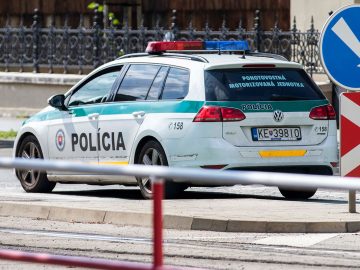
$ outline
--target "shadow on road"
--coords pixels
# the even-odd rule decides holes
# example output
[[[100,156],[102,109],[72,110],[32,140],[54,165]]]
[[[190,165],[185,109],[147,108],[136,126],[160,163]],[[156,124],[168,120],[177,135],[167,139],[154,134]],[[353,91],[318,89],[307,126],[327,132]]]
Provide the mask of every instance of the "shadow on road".
[[[214,191],[194,191],[188,190],[184,192],[178,197],[171,200],[179,199],[184,200],[203,200],[210,199],[214,200],[219,199],[256,199],[263,200],[286,201],[296,201],[294,200],[289,200],[282,197],[262,195],[237,194],[233,193],[222,192]],[[105,189],[77,191],[53,191],[54,194],[62,195],[83,196],[102,198],[113,198],[133,200],[144,200],[138,188],[130,187],[132,188],[120,189]],[[321,199],[318,198],[314,199],[310,199],[302,202],[320,203],[339,204],[346,204],[349,202],[345,200],[333,199]]]

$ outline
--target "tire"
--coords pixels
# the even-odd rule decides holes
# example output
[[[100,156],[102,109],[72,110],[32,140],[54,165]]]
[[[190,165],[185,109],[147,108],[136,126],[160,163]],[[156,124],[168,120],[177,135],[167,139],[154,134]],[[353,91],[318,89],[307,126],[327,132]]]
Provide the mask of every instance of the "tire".
[[[136,164],[166,166],[168,166],[168,162],[164,151],[161,145],[157,141],[151,140],[146,143],[142,148],[139,155],[137,161],[136,159]],[[180,183],[175,183],[170,181],[166,181],[164,185],[165,198],[174,198],[181,194],[188,186],[184,184]],[[151,181],[149,177],[136,177],[142,196],[146,199],[151,199],[152,197],[151,185]]]
[[[16,175],[25,191],[31,193],[47,193],[52,191],[57,183],[48,181],[46,172],[38,171],[33,169],[27,170],[16,169]],[[21,143],[19,148],[16,154],[16,157],[21,157],[27,159],[43,159],[43,154],[39,143],[35,136],[31,135],[25,138]]]
[[[295,190],[283,188],[278,187],[280,188],[278,188],[280,192],[286,199],[295,200],[305,200],[310,198],[316,193],[317,189],[303,190]]]

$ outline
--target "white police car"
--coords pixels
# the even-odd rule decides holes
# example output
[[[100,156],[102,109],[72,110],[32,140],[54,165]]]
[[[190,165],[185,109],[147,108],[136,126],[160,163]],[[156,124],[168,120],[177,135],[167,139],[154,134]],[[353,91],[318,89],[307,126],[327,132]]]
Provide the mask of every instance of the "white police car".
[[[26,121],[17,135],[14,152],[16,157],[79,161],[100,164],[113,164],[117,165],[138,164],[230,170],[251,170],[331,175],[338,162],[336,132],[335,112],[320,90],[298,63],[290,62],[280,56],[249,52],[247,42],[194,42],[150,42],[146,53],[127,55],[97,68],[63,95],[56,95],[49,99],[49,106]],[[50,192],[57,182],[66,183],[113,184],[115,178],[110,176],[64,174],[31,170],[17,170],[16,174],[26,192]],[[144,197],[151,198],[151,184],[148,178],[126,178],[121,179],[125,185],[138,184]],[[296,190],[280,187],[281,193],[288,198],[310,198],[317,190]],[[166,185],[166,195],[172,196],[192,185],[191,179],[185,184],[172,182]]]

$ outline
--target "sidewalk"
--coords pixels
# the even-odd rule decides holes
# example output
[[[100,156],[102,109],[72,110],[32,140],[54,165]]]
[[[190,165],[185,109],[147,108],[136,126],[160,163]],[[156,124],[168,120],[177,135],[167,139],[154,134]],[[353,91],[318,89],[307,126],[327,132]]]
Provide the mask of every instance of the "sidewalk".
[[[347,202],[340,200],[324,200],[290,201],[275,197],[253,196],[208,192],[199,192],[187,191],[183,199],[169,200],[164,200],[164,228],[187,230],[200,230],[230,232],[293,233],[340,233],[360,231],[360,215],[347,213]],[[68,192],[56,192],[52,194],[9,194],[0,196],[0,216],[14,216],[71,222],[94,223],[108,223],[122,225],[130,225],[152,227],[152,201],[140,199],[140,191],[133,189],[111,190]]]

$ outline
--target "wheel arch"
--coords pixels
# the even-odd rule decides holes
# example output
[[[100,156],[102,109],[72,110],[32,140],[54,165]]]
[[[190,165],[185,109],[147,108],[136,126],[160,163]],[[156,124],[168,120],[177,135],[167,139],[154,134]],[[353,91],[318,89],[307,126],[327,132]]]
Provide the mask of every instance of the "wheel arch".
[[[27,131],[22,134],[21,135],[18,139],[17,141],[15,150],[14,155],[15,156],[17,155],[19,148],[24,139],[29,136],[33,136],[36,137],[32,132],[28,131]]]
[[[165,153],[165,155],[167,155],[165,150],[163,146],[159,140],[153,136],[149,135],[148,135],[144,137],[138,142],[138,143],[135,150],[133,157],[132,163],[135,163],[138,158],[141,151],[141,150],[146,143],[150,141],[155,141],[159,143],[163,149]],[[168,159],[167,156],[166,158]]]
[[[13,155],[15,158],[19,150],[19,148],[21,144],[24,140],[26,137],[31,136],[35,137],[39,144],[44,158],[47,156],[47,153],[44,151],[45,149],[43,144],[39,139],[35,132],[34,132],[30,130],[26,130],[18,137],[15,143],[15,147],[14,150]]]

